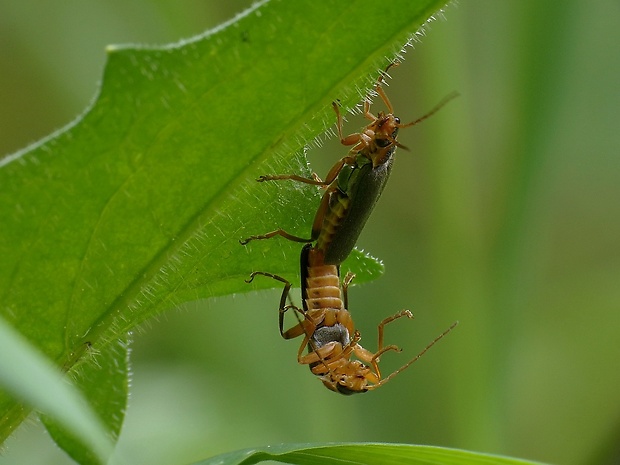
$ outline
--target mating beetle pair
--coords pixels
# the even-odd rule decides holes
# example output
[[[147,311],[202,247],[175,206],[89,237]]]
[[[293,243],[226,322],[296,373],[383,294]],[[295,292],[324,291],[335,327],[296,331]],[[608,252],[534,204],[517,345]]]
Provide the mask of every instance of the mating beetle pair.
[[[393,108],[382,87],[385,74],[394,64],[390,64],[377,80],[375,90],[389,110],[373,115],[370,111],[370,102],[367,98],[364,103],[364,117],[371,121],[362,131],[343,137],[342,118],[337,103],[332,103],[337,117],[338,134],[342,144],[351,147],[350,151],[331,168],[324,181],[316,177],[310,179],[295,175],[261,176],[257,181],[290,180],[326,187],[314,220],[310,238],[300,238],[280,229],[261,235],[252,236],[240,242],[244,245],[251,241],[281,236],[289,240],[306,243],[301,254],[301,282],[303,309],[287,304],[291,283],[282,277],[267,272],[253,272],[247,282],[251,282],[257,274],[267,276],[286,284],[280,302],[279,315],[280,333],[286,340],[304,335],[298,354],[298,363],[309,365],[313,374],[318,375],[328,389],[345,394],[361,393],[377,388],[408,367],[454,327],[456,323],[435,339],[420,353],[403,366],[385,378],[381,377],[379,366],[380,356],[386,352],[402,350],[394,345],[383,346],[384,325],[402,317],[413,318],[411,312],[405,310],[383,320],[378,326],[378,350],[374,353],[363,348],[359,343],[361,337],[348,310],[347,289],[354,275],[348,274],[340,285],[339,266],[351,252],[391,173],[394,153],[397,147],[405,148],[396,139],[399,129],[412,126],[428,118],[455,95],[449,96],[427,114],[407,124],[401,124],[399,119],[393,115]],[[297,325],[284,332],[284,313],[293,309],[298,320]],[[307,346],[308,354],[302,355]]]

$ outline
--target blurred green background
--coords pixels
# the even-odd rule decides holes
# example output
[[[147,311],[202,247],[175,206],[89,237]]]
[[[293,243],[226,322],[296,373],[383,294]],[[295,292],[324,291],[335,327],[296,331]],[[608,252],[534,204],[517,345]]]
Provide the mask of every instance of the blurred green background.
[[[468,0],[448,7],[444,19],[435,21],[401,67],[393,71],[388,92],[403,122],[418,118],[453,89],[462,95],[419,127],[403,130],[400,140],[412,151],[399,150],[392,178],[358,245],[384,261],[387,271],[382,279],[350,290],[350,308],[369,348],[374,348],[377,322],[403,308],[411,308],[417,319],[389,326],[388,339],[404,348],[404,354],[383,358],[386,373],[414,355],[456,319],[461,325],[410,369],[378,391],[348,399],[332,394],[295,361],[297,342],[285,341],[278,336],[276,311],[280,290],[189,304],[146,325],[134,335],[132,395],[119,449],[138,463],[181,464],[243,447],[286,442],[347,441],[385,441],[440,445],[503,454],[561,464],[620,463],[620,132],[617,128],[620,112],[620,5],[616,0],[522,1]],[[183,1],[3,0],[0,5],[0,155],[10,153],[68,123],[93,99],[105,59],[104,46],[113,43],[163,44],[203,32],[248,7],[251,1]],[[30,422],[8,441],[2,464],[72,464],[54,445],[38,422]],[[308,154],[319,174],[345,153],[335,140]],[[350,117],[346,129],[351,133],[362,124],[361,118]]]

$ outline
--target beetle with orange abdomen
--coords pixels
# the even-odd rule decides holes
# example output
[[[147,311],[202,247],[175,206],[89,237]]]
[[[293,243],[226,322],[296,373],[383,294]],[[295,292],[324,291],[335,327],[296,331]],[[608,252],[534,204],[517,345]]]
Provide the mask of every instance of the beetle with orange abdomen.
[[[287,304],[291,283],[282,277],[267,272],[253,272],[247,282],[252,282],[255,276],[262,275],[275,279],[285,284],[280,301],[279,314],[280,333],[285,340],[304,336],[297,355],[298,363],[310,366],[312,373],[318,376],[326,387],[333,391],[347,395],[366,392],[380,387],[415,362],[433,345],[455,327],[456,322],[429,344],[415,357],[383,379],[379,366],[380,357],[388,351],[402,352],[397,345],[384,345],[384,326],[402,317],[414,318],[409,310],[403,310],[381,321],[378,326],[378,347],[376,352],[371,352],[360,345],[361,334],[355,327],[352,317],[348,309],[348,287],[354,275],[348,274],[341,285],[338,266],[325,264],[323,251],[308,244],[303,247],[301,255],[301,284],[303,304],[302,308]],[[288,310],[293,310],[298,319],[298,324],[284,331],[284,316]]]

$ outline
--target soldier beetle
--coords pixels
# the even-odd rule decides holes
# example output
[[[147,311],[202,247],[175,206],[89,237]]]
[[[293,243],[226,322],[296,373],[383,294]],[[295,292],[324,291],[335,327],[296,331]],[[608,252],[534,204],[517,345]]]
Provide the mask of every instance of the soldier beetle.
[[[271,277],[285,284],[279,307],[279,327],[281,336],[286,340],[304,336],[297,355],[298,363],[309,366],[312,373],[318,377],[328,389],[346,395],[366,392],[380,387],[417,361],[422,355],[456,326],[457,321],[424,348],[421,352],[387,377],[383,378],[379,367],[380,357],[388,351],[402,352],[398,345],[384,345],[384,326],[403,317],[414,318],[409,310],[403,310],[381,321],[378,325],[378,347],[376,352],[371,352],[360,345],[361,335],[355,327],[352,317],[348,309],[348,287],[354,275],[348,273],[341,285],[338,265],[325,264],[323,251],[306,243],[301,252],[301,284],[303,304],[302,308],[287,304],[291,283],[286,279],[274,274],[258,271],[252,273],[246,282],[251,283],[256,275]],[[284,316],[288,310],[293,310],[298,320],[298,324],[284,331]],[[308,352],[304,354],[306,347]]]
[[[378,78],[374,89],[387,107],[387,112],[380,111],[376,116],[370,112],[370,101],[367,97],[364,102],[364,117],[371,122],[358,133],[354,133],[344,137],[342,132],[343,120],[336,102],[332,103],[337,119],[337,129],[341,144],[351,147],[348,154],[337,162],[329,171],[324,181],[315,176],[311,179],[292,174],[284,175],[263,175],[257,181],[293,180],[304,183],[326,187],[313,222],[310,238],[303,238],[278,229],[262,235],[253,235],[239,242],[244,245],[253,240],[264,239],[280,236],[292,241],[307,243],[316,242],[316,247],[324,252],[325,263],[339,265],[344,261],[354,247],[360,234],[383,190],[392,170],[394,152],[397,147],[408,149],[397,141],[399,129],[413,126],[430,117],[458,94],[450,94],[430,111],[418,119],[406,124],[400,123],[400,119],[393,114],[393,106],[381,86],[389,69],[397,64],[392,62]]]

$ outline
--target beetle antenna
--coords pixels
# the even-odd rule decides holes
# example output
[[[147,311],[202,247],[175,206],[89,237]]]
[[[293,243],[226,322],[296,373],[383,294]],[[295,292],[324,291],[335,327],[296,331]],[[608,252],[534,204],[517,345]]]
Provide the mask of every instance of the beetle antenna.
[[[458,320],[451,325],[451,326],[438,336],[430,343],[417,355],[412,359],[404,365],[379,382],[378,384],[368,387],[368,389],[375,389],[387,383],[387,382],[398,374],[406,369],[418,360],[434,345],[451,331],[458,325]]]
[[[402,128],[413,126],[427,119],[433,115],[449,102],[460,95],[458,92],[454,91],[449,94],[442,99],[439,103],[428,112],[416,120],[406,124],[398,124],[397,127]]]

